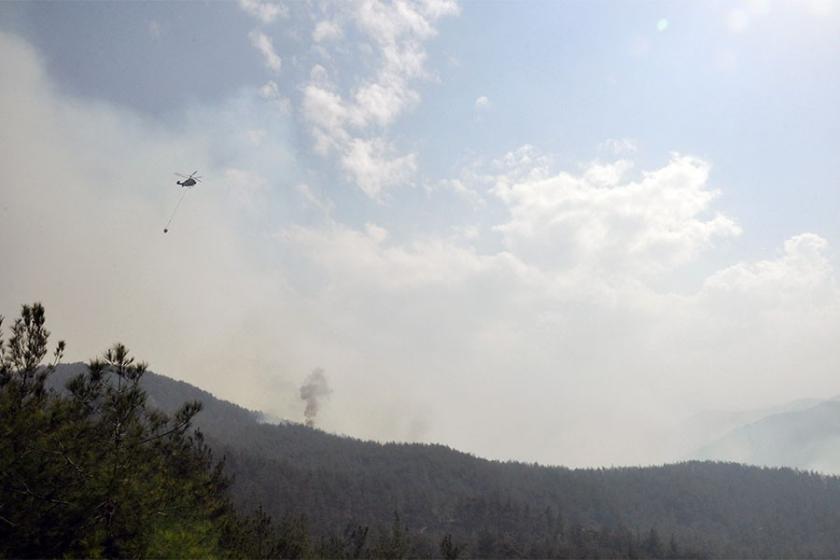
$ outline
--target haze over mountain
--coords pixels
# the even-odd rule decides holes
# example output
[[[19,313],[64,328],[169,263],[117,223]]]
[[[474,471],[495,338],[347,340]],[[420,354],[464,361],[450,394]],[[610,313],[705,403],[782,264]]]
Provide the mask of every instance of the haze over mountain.
[[[0,255],[5,273],[0,280],[0,310],[11,316],[22,302],[42,301],[50,311],[53,333],[72,341],[67,358],[82,361],[121,339],[158,370],[279,418],[304,418],[298,389],[313,369],[323,368],[332,391],[317,420],[322,428],[378,441],[439,442],[483,456],[582,466],[658,463],[686,455],[681,421],[706,409],[752,410],[795,399],[840,393],[840,294],[835,247],[840,243],[838,145],[840,82],[840,8],[825,1],[459,3],[445,0],[274,3],[243,0],[236,2],[0,2]],[[174,181],[196,169],[206,179],[186,195],[167,234],[162,232],[184,191]]]
[[[653,528],[664,556],[669,537],[680,545],[681,555],[710,555],[716,557],[828,557],[840,551],[840,479],[782,469],[762,469],[729,463],[691,462],[658,467],[581,470],[485,460],[438,445],[369,442],[330,434],[295,423],[265,424],[260,414],[218,399],[196,387],[148,372],[141,383],[155,405],[170,411],[186,400],[200,399],[205,407],[195,420],[217,452],[226,456],[226,468],[235,478],[234,497],[245,510],[260,505],[277,518],[302,514],[315,523],[314,532],[342,531],[348,523],[376,526],[387,525],[396,511],[409,529],[439,538],[447,534],[468,545],[469,555],[482,555],[505,550],[504,556],[539,556],[549,533],[572,539],[576,531],[605,531],[645,535]],[[84,368],[83,364],[60,366],[50,384],[56,389]],[[837,403],[822,403],[817,410]]]
[[[489,558],[840,557],[840,467],[840,263],[840,2],[835,0],[571,1],[462,2],[457,0],[240,0],[225,2],[66,2],[0,2],[0,317],[0,556],[18,557]],[[46,392],[48,337],[60,365]],[[147,374],[120,343],[163,375]],[[79,371],[87,372],[62,394],[63,383]]]
[[[680,459],[694,458],[698,449],[719,440],[734,430],[772,415],[785,412],[809,408],[821,403],[822,399],[806,398],[766,407],[743,410],[734,409],[726,410],[706,410],[690,416],[675,428],[680,435],[681,444],[676,456]]]
[[[803,402],[793,406],[791,410],[770,414],[737,427],[718,439],[704,445],[692,454],[692,458],[710,460],[729,461],[757,465],[785,466],[828,473],[840,474],[840,401],[833,399],[820,402]]]

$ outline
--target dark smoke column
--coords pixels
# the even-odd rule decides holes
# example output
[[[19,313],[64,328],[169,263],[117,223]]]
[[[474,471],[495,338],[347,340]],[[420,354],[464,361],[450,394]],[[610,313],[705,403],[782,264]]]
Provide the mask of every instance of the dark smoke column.
[[[308,375],[300,389],[300,397],[306,404],[305,413],[305,424],[309,427],[314,427],[317,414],[320,406],[319,399],[328,396],[331,392],[326,380],[323,369],[317,368]]]

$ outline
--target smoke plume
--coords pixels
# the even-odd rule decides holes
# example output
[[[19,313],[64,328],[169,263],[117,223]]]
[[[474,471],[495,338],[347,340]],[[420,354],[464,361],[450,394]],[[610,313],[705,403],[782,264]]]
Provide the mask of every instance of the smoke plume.
[[[320,406],[319,399],[328,396],[331,392],[326,379],[322,368],[315,368],[306,378],[300,389],[300,397],[307,404],[304,413],[306,426],[310,427],[314,427],[317,414]]]

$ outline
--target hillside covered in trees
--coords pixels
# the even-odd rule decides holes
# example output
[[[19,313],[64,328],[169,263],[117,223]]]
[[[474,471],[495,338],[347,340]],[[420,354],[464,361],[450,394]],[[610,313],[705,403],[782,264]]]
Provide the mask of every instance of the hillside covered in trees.
[[[652,556],[675,556],[668,548],[672,539],[682,554],[697,553],[718,557],[749,557],[832,556],[840,552],[840,479],[786,469],[759,468],[730,463],[694,462],[646,468],[574,469],[485,460],[438,445],[410,444],[381,444],[337,436],[292,423],[275,425],[258,423],[256,415],[206,394],[193,395],[209,405],[197,418],[215,449],[226,456],[228,470],[234,477],[234,497],[242,505],[261,503],[273,516],[302,515],[317,521],[322,530],[336,530],[351,522],[374,525],[388,522],[396,510],[409,528],[440,536],[451,534],[457,542],[469,544],[469,555],[547,557],[563,551],[556,538],[570,546],[601,531],[640,536],[641,542],[653,532]],[[164,385],[168,380],[157,375],[154,379]]]
[[[199,431],[192,429],[191,422],[202,405],[196,401],[184,402],[170,415],[150,406],[140,384],[145,374],[145,365],[134,361],[124,346],[118,343],[71,378],[60,394],[47,386],[64,351],[64,342],[57,343],[50,364],[44,366],[49,335],[42,305],[24,306],[20,317],[13,323],[8,341],[0,334],[0,548],[0,558],[92,558],[152,558],[257,557],[265,550],[276,556],[300,555],[296,550],[267,535],[268,518],[260,511],[248,516],[237,513],[228,495],[229,480]]]
[[[578,556],[583,549],[598,555],[678,556],[747,557],[833,556],[840,548],[840,510],[840,479],[787,469],[759,468],[730,463],[698,462],[644,468],[576,469],[484,460],[440,445],[377,443],[333,435],[295,423],[272,424],[261,422],[261,414],[218,399],[189,384],[148,372],[141,383],[153,404],[172,411],[183,401],[200,400],[205,407],[194,419],[216,452],[226,457],[226,470],[233,476],[232,497],[245,512],[258,504],[277,519],[306,518],[313,535],[343,534],[350,527],[390,527],[396,511],[405,530],[425,537],[413,539],[418,555],[435,556],[438,542],[449,535],[467,556]],[[59,366],[53,380],[55,388],[85,368],[82,363]]]
[[[438,445],[375,443],[337,436],[295,423],[264,424],[260,414],[218,399],[196,387],[145,371],[119,344],[90,364],[59,364],[64,343],[57,346],[50,365],[45,365],[48,335],[42,306],[27,306],[0,347],[0,412],[4,422],[0,449],[0,555],[6,557],[326,557],[330,558],[473,557],[613,558],[720,557],[836,557],[840,550],[840,479],[787,469],[758,468],[729,463],[695,462],[644,468],[574,469],[485,460]]]

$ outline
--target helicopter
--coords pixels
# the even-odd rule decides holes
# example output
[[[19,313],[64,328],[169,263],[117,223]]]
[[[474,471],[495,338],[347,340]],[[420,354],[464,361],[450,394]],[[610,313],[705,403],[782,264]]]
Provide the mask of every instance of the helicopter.
[[[172,214],[163,231],[164,233],[168,233],[171,224],[183,199],[186,194],[188,189],[194,186],[201,181],[202,177],[197,175],[198,171],[195,171],[188,176],[176,172],[175,175],[182,178],[182,181],[176,181],[176,184],[185,189],[178,201]]]
[[[202,177],[197,175],[198,171],[194,171],[193,173],[188,176],[179,173],[175,173],[175,175],[184,179],[183,181],[176,181],[176,185],[177,184],[182,187],[191,187],[195,185],[200,181]]]

